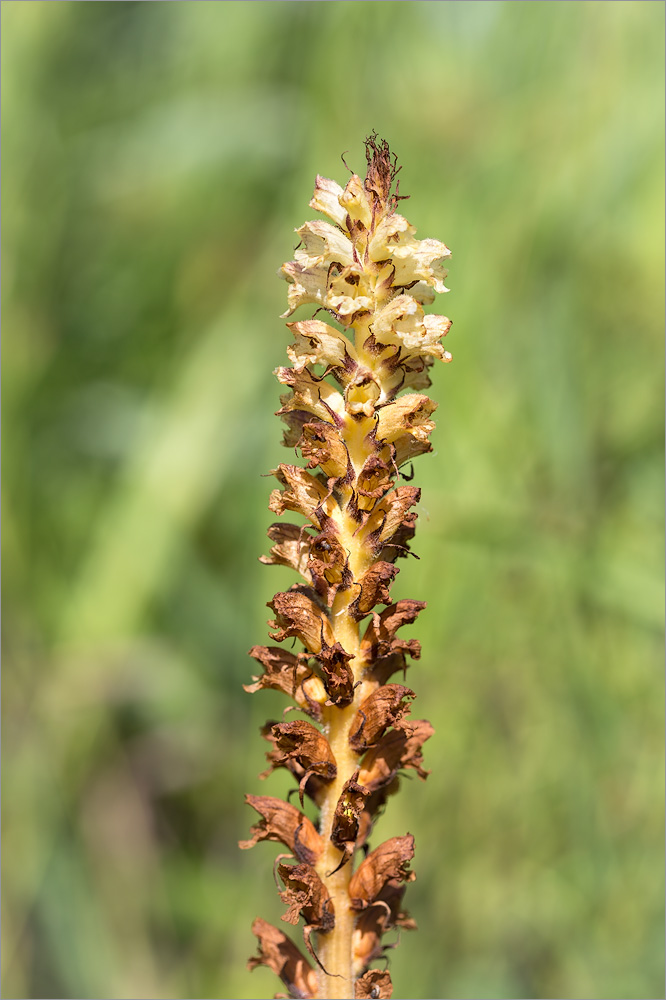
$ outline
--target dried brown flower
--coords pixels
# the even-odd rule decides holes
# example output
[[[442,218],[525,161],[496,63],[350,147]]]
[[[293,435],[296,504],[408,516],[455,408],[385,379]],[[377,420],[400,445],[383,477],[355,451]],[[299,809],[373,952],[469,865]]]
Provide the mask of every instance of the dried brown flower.
[[[262,817],[259,823],[251,828],[252,839],[239,842],[240,849],[249,849],[259,842],[266,840],[280,842],[287,846],[298,860],[311,864],[315,863],[322,853],[324,847],[321,836],[307,817],[293,806],[279,799],[265,796],[255,796],[248,794],[245,799]]]
[[[386,684],[378,688],[363,701],[352,724],[349,738],[351,746],[359,753],[372,746],[388,727],[396,724],[409,710],[409,704],[405,701],[415,697],[413,690],[399,684]]]
[[[289,991],[289,995],[300,1000],[317,997],[316,973],[290,939],[282,931],[260,918],[256,918],[252,926],[252,931],[259,940],[259,955],[248,960],[248,967],[250,971],[261,965],[265,965],[278,975]]]
[[[403,837],[394,837],[383,843],[366,857],[352,877],[349,886],[349,893],[352,907],[361,911],[375,902],[388,880],[413,881],[415,877],[414,873],[408,869],[408,865],[414,854],[414,838],[409,834]]]

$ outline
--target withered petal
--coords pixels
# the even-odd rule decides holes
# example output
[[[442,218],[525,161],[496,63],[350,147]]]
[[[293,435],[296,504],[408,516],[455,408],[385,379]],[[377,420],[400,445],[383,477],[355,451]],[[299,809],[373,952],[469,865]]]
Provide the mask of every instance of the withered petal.
[[[380,560],[393,562],[398,558],[416,554],[410,552],[408,543],[412,540],[415,534],[415,523],[418,516],[417,512],[408,512],[403,519],[403,520],[391,538],[384,545],[379,554]]]
[[[290,995],[301,1000],[310,1000],[317,996],[316,973],[290,938],[280,930],[261,918],[256,918],[252,926],[252,930],[259,940],[259,955],[249,959],[248,966],[250,972],[260,965],[265,965],[278,975],[289,991]]]
[[[388,464],[376,454],[372,454],[366,461],[357,478],[357,491],[360,496],[370,499],[380,499],[393,485],[393,480],[391,476],[391,470]],[[363,509],[370,509],[369,506]]]
[[[239,842],[239,847],[245,850],[264,840],[281,842],[288,847],[300,862],[315,864],[323,850],[323,840],[307,816],[290,804],[277,798],[247,794],[246,800],[261,816],[260,822],[251,828],[252,836],[250,840]]]
[[[315,589],[326,603],[330,607],[339,588],[345,589],[352,583],[352,576],[348,566],[348,558],[347,554],[333,533],[333,522],[330,521],[325,531],[312,540],[310,548],[310,560],[308,564],[308,570]]]
[[[415,880],[415,874],[409,870],[408,865],[414,854],[414,837],[408,834],[402,837],[391,838],[369,853],[351,878],[349,892],[351,904],[354,909],[362,910],[374,902],[389,879],[395,879],[404,883]]]

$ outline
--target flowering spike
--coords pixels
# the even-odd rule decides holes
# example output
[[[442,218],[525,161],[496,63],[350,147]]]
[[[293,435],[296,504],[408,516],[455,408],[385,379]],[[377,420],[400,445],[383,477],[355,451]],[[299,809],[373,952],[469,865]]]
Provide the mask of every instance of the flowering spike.
[[[319,809],[319,829],[294,806],[272,797],[246,796],[260,817],[243,849],[267,839],[286,845],[293,863],[278,864],[288,924],[303,918],[304,942],[316,965],[312,967],[285,933],[257,918],[252,928],[259,939],[259,954],[249,965],[265,964],[279,975],[292,997],[388,999],[393,993],[389,973],[370,967],[390,947],[381,938],[390,929],[416,927],[401,905],[415,847],[412,835],[390,838],[353,866],[402,770],[412,768],[424,780],[423,745],[433,732],[430,722],[408,718],[414,691],[389,679],[421,655],[419,642],[396,634],[415,621],[425,602],[401,599],[391,604],[398,558],[410,555],[420,489],[397,481],[412,479],[411,460],[429,450],[436,404],[422,392],[430,386],[429,371],[435,361],[451,361],[441,342],[451,326],[450,319],[423,310],[443,291],[450,250],[436,239],[416,240],[414,228],[398,211],[397,161],[375,133],[366,140],[366,178],[352,172],[345,186],[317,175],[311,207],[327,217],[301,225],[295,257],[280,271],[289,284],[287,318],[304,304],[315,308],[316,316],[287,322],[293,341],[286,350],[293,367],[280,367],[275,374],[285,390],[278,413],[285,423],[284,444],[299,453],[304,465],[280,464],[273,472],[280,486],[271,493],[269,508],[280,517],[287,510],[303,517],[303,524],[277,522],[267,530],[272,546],[262,563],[292,567],[302,580],[272,599],[271,638],[278,643],[293,639],[301,649],[255,646],[249,653],[265,670],[245,688],[252,693],[267,687],[283,692],[308,719],[266,723],[261,732],[269,744],[267,778],[276,767],[288,769],[296,779],[302,807],[306,794]]]

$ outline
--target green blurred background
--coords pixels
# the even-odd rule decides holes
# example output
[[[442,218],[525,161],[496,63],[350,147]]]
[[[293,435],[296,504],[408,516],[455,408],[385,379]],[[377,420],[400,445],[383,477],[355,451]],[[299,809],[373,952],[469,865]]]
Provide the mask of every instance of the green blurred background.
[[[265,601],[292,581],[287,571],[262,567],[270,480],[260,476],[283,458],[273,368],[285,361],[284,293],[275,271],[291,255],[317,172],[345,181],[340,155],[362,173],[364,136],[375,128],[400,157],[405,212],[422,236],[444,239],[455,253],[443,310],[455,320],[448,342],[455,364],[436,368],[432,395],[440,402],[434,454],[417,461],[415,482],[424,489],[415,559],[404,562],[393,595],[430,601],[415,630],[425,649],[409,680],[438,732],[426,748],[429,782],[405,781],[376,834],[415,834],[417,883],[408,890],[409,908],[421,927],[390,954],[396,998],[663,998],[663,833],[663,4],[651,2],[124,2],[74,3],[2,3],[4,423],[3,987],[4,997],[245,998],[272,996],[278,983],[267,970],[245,971],[254,915],[279,920],[270,846],[239,854],[236,845],[253,820],[242,793],[283,794],[289,783],[279,774],[259,784],[265,748],[257,727],[285,707],[278,694],[246,695],[250,645],[267,641]]]

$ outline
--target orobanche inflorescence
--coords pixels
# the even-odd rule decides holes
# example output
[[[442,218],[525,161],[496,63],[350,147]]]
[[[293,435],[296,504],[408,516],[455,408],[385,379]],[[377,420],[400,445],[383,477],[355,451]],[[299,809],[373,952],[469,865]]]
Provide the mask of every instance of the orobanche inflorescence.
[[[422,391],[430,385],[428,370],[436,359],[450,361],[440,342],[451,326],[449,319],[423,311],[445,287],[447,247],[435,239],[416,240],[414,227],[398,212],[397,165],[386,144],[373,136],[366,140],[367,173],[364,180],[352,173],[345,188],[318,175],[310,206],[331,220],[306,222],[298,231],[301,243],[281,271],[289,284],[287,317],[304,305],[329,314],[337,327],[317,317],[287,323],[295,341],[286,349],[293,366],[277,369],[277,378],[287,389],[279,414],[287,425],[283,443],[301,455],[306,465],[280,464],[273,472],[281,487],[272,492],[269,507],[277,516],[289,511],[304,516],[305,524],[276,522],[267,531],[273,544],[265,563],[291,566],[303,579],[272,599],[271,637],[277,644],[294,638],[297,649],[257,645],[250,652],[263,671],[246,690],[279,689],[291,698],[303,719],[286,712],[284,721],[267,723],[261,733],[270,744],[268,772],[285,767],[296,777],[301,808],[272,796],[246,796],[260,817],[243,849],[263,840],[278,841],[286,849],[275,862],[287,924],[302,922],[305,953],[280,929],[257,917],[253,926],[260,950],[249,966],[267,965],[280,977],[291,998],[390,998],[390,974],[370,966],[385,953],[381,936],[390,929],[416,926],[401,906],[406,882],[412,881],[413,838],[408,832],[368,850],[375,817],[398,785],[400,771],[411,767],[424,779],[422,747],[433,731],[430,724],[409,715],[414,691],[391,678],[404,677],[408,660],[420,657],[419,641],[398,637],[399,629],[414,622],[425,602],[403,599],[391,604],[390,588],[414,535],[419,488],[398,484],[400,467],[429,449],[435,405]],[[305,796],[318,808],[318,828],[305,813]]]

